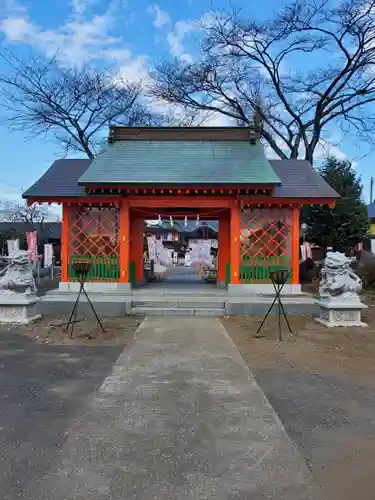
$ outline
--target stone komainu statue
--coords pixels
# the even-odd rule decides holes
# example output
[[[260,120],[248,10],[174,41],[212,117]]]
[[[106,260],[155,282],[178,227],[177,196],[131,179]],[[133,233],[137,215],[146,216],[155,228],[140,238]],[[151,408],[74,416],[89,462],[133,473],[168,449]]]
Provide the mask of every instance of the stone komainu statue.
[[[36,293],[36,287],[33,272],[33,266],[29,256],[29,251],[18,250],[11,256],[6,258],[8,262],[7,266],[0,272],[0,295],[8,295],[19,294],[32,295]]]
[[[362,288],[362,281],[354,272],[350,267],[352,260],[342,253],[338,252],[328,252],[326,257],[324,266],[321,272],[321,279],[319,287],[319,292],[321,300],[359,300],[359,294]]]

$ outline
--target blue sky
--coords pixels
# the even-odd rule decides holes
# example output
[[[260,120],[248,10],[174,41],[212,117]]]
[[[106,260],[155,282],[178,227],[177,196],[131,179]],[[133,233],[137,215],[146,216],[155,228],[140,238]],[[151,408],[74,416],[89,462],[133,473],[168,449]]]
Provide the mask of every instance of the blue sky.
[[[58,50],[59,57],[64,64],[74,64],[84,60],[96,65],[107,64],[114,62],[128,79],[146,77],[148,68],[155,62],[172,56],[190,57],[199,36],[196,23],[211,11],[229,6],[229,2],[222,0],[159,0],[155,3],[145,0],[0,0],[0,42],[18,54],[26,56],[30,51],[51,57]],[[29,138],[26,133],[12,132],[4,127],[0,129],[1,137],[0,174],[0,197],[18,198],[21,189],[25,189],[37,179],[61,153],[57,145],[47,137]],[[365,146],[357,147],[339,134],[331,132],[332,144],[327,149],[342,158],[347,157],[354,161],[365,185],[364,197],[367,201],[369,180],[373,172],[374,154],[369,154],[370,148]],[[231,5],[242,7],[245,14],[265,17],[283,4],[278,0],[254,4],[246,0],[232,0]],[[327,152],[326,148],[320,154]]]

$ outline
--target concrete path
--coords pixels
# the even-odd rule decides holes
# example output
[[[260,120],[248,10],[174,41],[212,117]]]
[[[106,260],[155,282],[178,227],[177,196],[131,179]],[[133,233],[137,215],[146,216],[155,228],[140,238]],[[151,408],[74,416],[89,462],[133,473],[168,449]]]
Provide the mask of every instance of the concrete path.
[[[208,499],[227,500],[253,499],[302,500],[321,499],[320,492],[313,483],[307,468],[225,330],[217,319],[155,317],[145,320],[139,329],[134,343],[121,354],[111,375],[107,377],[86,411],[69,434],[59,460],[28,498],[32,499],[65,500],[204,500]]]
[[[217,290],[216,283],[208,283],[199,277],[198,270],[196,266],[185,267],[180,265],[176,267],[169,266],[165,277],[156,282],[147,283],[147,285],[140,288],[144,291],[157,290],[162,290],[166,289],[173,293],[175,291],[182,292],[196,291],[205,292],[213,290]]]

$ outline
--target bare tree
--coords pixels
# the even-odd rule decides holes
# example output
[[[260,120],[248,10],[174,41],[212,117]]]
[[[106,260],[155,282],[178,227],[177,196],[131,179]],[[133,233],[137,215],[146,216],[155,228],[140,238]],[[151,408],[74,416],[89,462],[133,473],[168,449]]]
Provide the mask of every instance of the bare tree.
[[[129,83],[119,76],[106,71],[102,71],[86,66],[71,69],[61,68],[54,59],[47,61],[43,59],[33,58],[22,60],[5,50],[1,54],[5,69],[0,76],[0,104],[6,111],[6,124],[14,128],[35,135],[52,135],[66,151],[81,152],[93,159],[103,139],[103,132],[109,124],[134,125],[146,125],[152,123],[153,116],[140,101],[142,87],[141,82]]]
[[[4,199],[0,201],[0,222],[22,222],[30,224],[32,226],[37,225],[41,226],[46,220],[59,222],[59,218],[57,215],[53,216],[50,211],[49,207],[35,203],[30,206],[28,206],[26,202],[20,202]]]
[[[204,34],[200,60],[191,64],[178,61],[163,63],[156,68],[153,94],[159,98],[195,109],[221,113],[239,124],[255,124],[266,142],[280,158],[298,158],[301,154],[312,163],[315,150],[327,130],[339,127],[346,132],[359,132],[362,138],[371,140],[375,123],[375,109],[372,104],[375,100],[375,0],[344,0],[332,7],[327,1],[298,0],[289,4],[271,20],[264,22],[242,20],[240,11],[216,14],[202,29]]]
[[[169,109],[164,111],[158,115],[158,118],[155,117],[156,125],[174,127],[196,127],[203,126],[209,122],[213,116],[213,112],[203,110],[195,108],[190,108],[186,106],[173,106]]]

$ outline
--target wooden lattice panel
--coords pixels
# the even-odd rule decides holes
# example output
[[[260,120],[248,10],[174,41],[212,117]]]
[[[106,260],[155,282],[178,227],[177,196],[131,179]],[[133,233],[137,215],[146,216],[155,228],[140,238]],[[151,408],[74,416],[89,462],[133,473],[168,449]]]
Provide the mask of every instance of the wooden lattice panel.
[[[92,265],[92,270],[89,276],[89,281],[117,281],[119,274],[119,256],[120,252],[119,231],[119,212],[117,207],[76,207],[71,210],[69,225],[70,240],[69,249],[69,275],[71,279],[75,279],[71,264],[78,260],[82,260],[89,261]]]
[[[291,237],[292,233],[292,209],[285,207],[255,208],[242,209],[241,214],[240,241],[241,245],[241,260],[242,264],[240,274],[241,280],[250,283],[269,282],[269,271],[280,267],[285,267],[289,268],[291,264],[292,248],[292,241]]]

